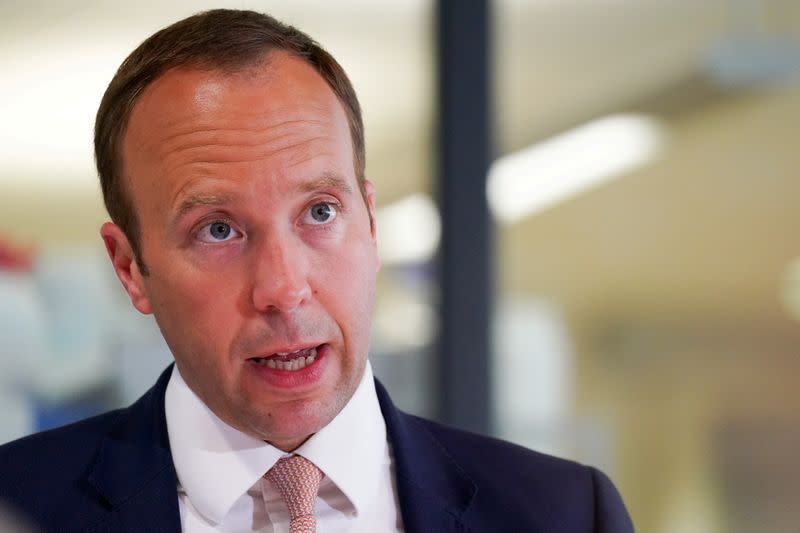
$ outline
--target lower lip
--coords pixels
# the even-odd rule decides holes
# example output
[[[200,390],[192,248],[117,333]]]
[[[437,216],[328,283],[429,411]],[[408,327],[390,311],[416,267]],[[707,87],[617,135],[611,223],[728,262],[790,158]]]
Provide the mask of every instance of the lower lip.
[[[293,390],[301,390],[313,387],[321,381],[325,366],[328,353],[330,348],[326,343],[317,348],[317,354],[315,360],[310,364],[299,370],[292,371],[274,368],[259,364],[252,360],[247,361],[248,368],[271,386],[282,389]]]

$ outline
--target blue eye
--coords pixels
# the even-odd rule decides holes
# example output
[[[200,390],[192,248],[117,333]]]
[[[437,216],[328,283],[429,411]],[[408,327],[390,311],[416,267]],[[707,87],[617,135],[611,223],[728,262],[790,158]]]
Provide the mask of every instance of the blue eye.
[[[213,243],[223,242],[239,236],[239,232],[233,229],[230,224],[222,221],[215,221],[202,227],[198,234],[198,237],[202,242]]]
[[[321,202],[311,206],[308,212],[309,223],[318,225],[327,223],[333,220],[337,216],[337,212],[335,206],[328,202]]]

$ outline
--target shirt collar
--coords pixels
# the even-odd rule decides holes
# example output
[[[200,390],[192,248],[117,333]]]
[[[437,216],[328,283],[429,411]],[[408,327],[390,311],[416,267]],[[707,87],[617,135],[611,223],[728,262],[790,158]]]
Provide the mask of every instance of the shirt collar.
[[[271,445],[231,427],[214,414],[186,384],[175,365],[165,394],[165,408],[170,445],[179,483],[198,512],[215,524],[219,524],[232,507],[285,453]],[[351,502],[357,513],[363,512],[374,494],[382,471],[390,460],[385,426],[377,398],[371,367],[368,361],[361,380],[351,399],[333,420],[293,452],[309,459],[329,477]]]
[[[207,519],[218,525],[239,497],[252,487],[283,454],[280,450],[229,426],[213,413],[187,385],[175,365],[165,395],[165,408],[170,445],[178,479],[190,502]]]

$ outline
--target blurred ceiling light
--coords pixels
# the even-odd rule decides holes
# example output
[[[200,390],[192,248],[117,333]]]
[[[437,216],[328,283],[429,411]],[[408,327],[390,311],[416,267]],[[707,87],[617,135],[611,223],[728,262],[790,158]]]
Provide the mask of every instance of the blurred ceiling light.
[[[791,262],[786,272],[781,293],[781,298],[786,309],[792,318],[800,321],[800,257]]]
[[[487,186],[488,202],[493,213],[501,222],[512,223],[651,161],[662,148],[665,136],[662,125],[654,118],[640,115],[616,115],[599,119],[518,152],[502,157],[495,161],[490,169]]]
[[[84,37],[44,31],[37,38],[37,46],[32,50],[29,41],[14,42],[0,46],[0,55],[6,74],[0,88],[0,103],[5,127],[0,130],[0,181],[30,185],[38,183],[49,186],[80,187],[93,191],[97,188],[93,159],[93,124],[96,111],[104,90],[119,63],[125,56],[125,43],[106,43],[101,47]]]
[[[438,210],[432,199],[428,196],[423,194],[415,194],[378,209],[376,214],[380,260],[386,264],[397,263],[404,263],[423,262],[432,258],[439,244],[441,230]]]

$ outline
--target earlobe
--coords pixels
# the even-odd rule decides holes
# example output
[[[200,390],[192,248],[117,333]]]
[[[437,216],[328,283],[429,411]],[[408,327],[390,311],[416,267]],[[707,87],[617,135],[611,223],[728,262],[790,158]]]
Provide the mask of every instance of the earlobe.
[[[146,292],[143,276],[135,259],[134,253],[127,236],[117,225],[107,221],[101,228],[100,232],[113,267],[117,276],[122,284],[135,308],[143,314],[152,314],[152,307]]]

